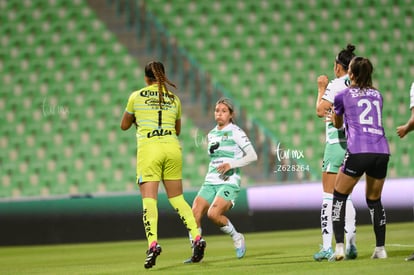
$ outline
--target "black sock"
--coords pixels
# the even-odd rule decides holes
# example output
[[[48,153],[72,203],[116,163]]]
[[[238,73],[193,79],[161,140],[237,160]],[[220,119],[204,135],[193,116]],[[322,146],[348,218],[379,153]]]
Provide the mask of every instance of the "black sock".
[[[335,237],[336,243],[344,243],[344,235],[345,217],[345,213],[346,203],[348,196],[349,195],[339,193],[335,189],[333,195],[332,213],[332,217],[333,229]]]
[[[386,218],[385,211],[383,207],[381,202],[381,198],[377,200],[372,200],[366,199],[367,204],[369,208],[370,213],[374,231],[376,239],[376,245],[377,247],[386,245],[385,244],[386,226]]]

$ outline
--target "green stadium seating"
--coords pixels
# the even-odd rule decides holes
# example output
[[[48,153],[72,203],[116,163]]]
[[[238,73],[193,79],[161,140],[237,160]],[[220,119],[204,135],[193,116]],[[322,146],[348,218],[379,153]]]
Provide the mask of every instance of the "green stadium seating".
[[[413,36],[412,32],[414,7],[410,1],[382,1],[380,6],[374,1],[190,1],[155,0],[146,2],[146,7],[203,69],[237,101],[249,117],[262,125],[287,147],[305,150],[306,160],[315,172],[312,179],[320,179],[320,164],[323,151],[324,123],[314,115],[317,76],[323,73],[333,77],[332,68],[335,54],[349,42],[355,43],[357,54],[369,56],[375,65],[375,83],[385,95],[384,120],[393,155],[390,164],[390,175],[394,177],[413,176],[409,166],[413,143],[410,135],[403,142],[393,136],[397,125],[405,122],[409,115],[408,104],[408,90],[414,77]],[[0,198],[11,198],[54,195],[71,195],[100,192],[122,192],[135,190],[135,157],[136,143],[133,131],[123,132],[119,130],[119,122],[129,93],[142,86],[142,70],[84,1],[14,1],[3,1],[0,14],[1,30],[0,72],[2,83],[0,94],[0,116],[6,121],[1,130],[0,154],[1,175]],[[185,166],[183,172],[185,188],[197,187],[202,183],[209,159],[204,148],[194,140],[195,124],[184,123],[182,136]],[[10,164],[8,159],[14,159],[15,163]]]
[[[1,91],[1,107],[7,124],[2,130],[4,152],[0,160],[4,182],[0,189],[0,198],[87,194],[92,193],[136,191],[135,180],[135,167],[136,141],[134,131],[122,132],[119,128],[119,121],[130,93],[143,85],[143,77],[142,70],[128,54],[126,50],[95,16],[85,2],[50,1],[50,6],[43,1],[8,1],[0,14],[2,22],[8,22],[2,26],[3,39],[1,44],[8,50],[0,52],[0,70],[5,84]],[[10,166],[5,165],[7,155],[13,155],[18,165]],[[190,128],[183,125],[183,136],[189,135]],[[188,166],[188,176],[194,177],[193,169]],[[189,185],[194,181],[188,179]]]
[[[280,1],[271,2],[211,1],[206,4],[197,3],[196,8],[179,1],[172,6],[165,1],[159,0],[150,2],[147,7],[166,27],[171,35],[178,38],[181,45],[189,50],[191,55],[238,101],[251,117],[259,121],[284,143],[291,146],[296,142],[305,140],[304,147],[313,147],[313,156],[308,156],[307,160],[318,175],[323,144],[319,137],[323,136],[324,124],[314,113],[317,75],[323,73],[333,77],[332,68],[335,54],[349,43],[355,44],[357,54],[372,57],[376,70],[375,81],[385,88],[385,97],[390,98],[387,102],[408,101],[408,90],[414,76],[413,69],[413,47],[402,45],[411,45],[413,36],[410,31],[412,27],[413,6],[403,1],[384,1],[380,6],[372,1],[351,2],[347,1]],[[399,116],[408,117],[408,103],[396,109],[393,103],[386,103],[384,110],[392,109],[391,115],[403,109]],[[264,72],[264,85],[274,84],[275,94],[267,97],[262,95],[271,89],[261,89],[260,72]],[[173,15],[180,15],[180,25],[167,22]],[[408,170],[396,167],[400,176],[409,175]],[[405,146],[395,146],[394,154],[400,155]],[[387,132],[393,133],[395,122],[388,122]],[[192,27],[190,32],[186,32],[186,25],[181,22],[187,22]],[[202,23],[205,14],[208,14],[207,24]],[[195,25],[198,17],[201,23]],[[396,88],[404,93],[394,92]],[[194,43],[194,39],[202,42]],[[295,136],[295,131],[301,134]]]

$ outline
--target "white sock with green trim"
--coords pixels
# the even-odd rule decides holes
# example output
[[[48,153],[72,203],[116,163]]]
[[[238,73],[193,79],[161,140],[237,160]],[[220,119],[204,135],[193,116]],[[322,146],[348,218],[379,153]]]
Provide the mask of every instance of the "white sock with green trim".
[[[220,227],[220,230],[225,233],[229,235],[235,240],[236,236],[237,238],[239,234],[233,225],[230,221],[229,219],[227,225]]]

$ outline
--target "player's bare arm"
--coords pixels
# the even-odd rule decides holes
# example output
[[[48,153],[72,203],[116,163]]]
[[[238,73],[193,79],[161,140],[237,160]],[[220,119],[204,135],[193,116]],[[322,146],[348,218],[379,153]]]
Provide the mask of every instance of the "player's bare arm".
[[[123,131],[128,130],[134,122],[135,121],[135,117],[134,115],[127,112],[124,112],[121,122],[121,124],[120,126]]]
[[[396,130],[399,137],[402,138],[411,131],[414,130],[414,108],[412,108],[411,111],[411,116],[409,120],[408,120],[406,124],[399,126],[398,126]]]
[[[343,118],[342,114],[341,116],[338,115],[334,112],[332,112],[331,117],[332,122],[335,128],[340,129],[343,125]]]

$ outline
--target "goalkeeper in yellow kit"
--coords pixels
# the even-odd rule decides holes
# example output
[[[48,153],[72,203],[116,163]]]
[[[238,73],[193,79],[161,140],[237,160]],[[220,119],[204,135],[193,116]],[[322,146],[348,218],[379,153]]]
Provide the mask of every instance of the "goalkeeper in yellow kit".
[[[134,123],[137,127],[137,183],[140,189],[143,203],[143,221],[149,248],[148,247],[144,268],[150,268],[155,265],[157,256],[161,253],[162,249],[158,242],[157,228],[158,218],[157,200],[159,183],[163,182],[169,201],[180,217],[193,239],[192,245],[193,251],[192,262],[199,262],[203,259],[206,243],[199,233],[191,208],[183,197],[182,178],[182,153],[178,138],[181,128],[181,104],[178,96],[167,89],[166,83],[176,88],[174,84],[166,77],[164,66],[161,62],[149,62],[145,68],[145,81],[148,86],[132,93],[129,98],[121,123],[121,130],[128,130]]]

